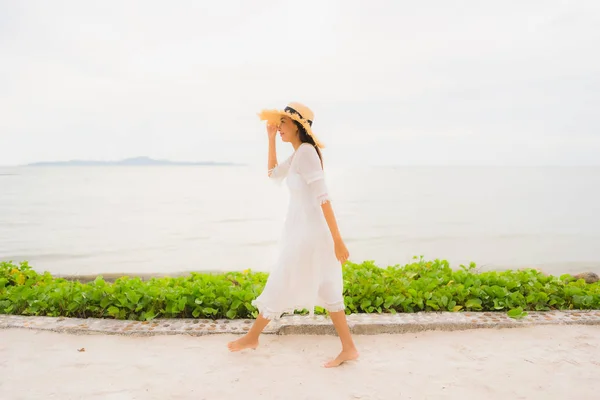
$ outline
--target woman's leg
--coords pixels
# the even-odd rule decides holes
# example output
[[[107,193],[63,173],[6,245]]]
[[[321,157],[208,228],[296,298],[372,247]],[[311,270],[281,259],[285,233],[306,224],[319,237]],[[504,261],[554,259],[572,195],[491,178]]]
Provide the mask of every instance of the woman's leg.
[[[237,340],[228,343],[229,350],[233,352],[243,350],[248,348],[255,349],[259,346],[259,336],[270,321],[260,315],[259,315],[252,326],[248,333],[241,338]]]
[[[324,366],[328,368],[336,367],[342,364],[343,362],[357,359],[359,355],[351,335],[347,322],[346,316],[344,311],[330,312],[331,318],[342,345],[342,351],[336,358],[326,363]]]

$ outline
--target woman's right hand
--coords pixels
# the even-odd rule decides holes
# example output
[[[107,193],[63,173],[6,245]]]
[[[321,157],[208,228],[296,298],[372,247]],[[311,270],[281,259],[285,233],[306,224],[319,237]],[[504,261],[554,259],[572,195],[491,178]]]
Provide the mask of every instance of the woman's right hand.
[[[348,261],[349,256],[349,252],[345,244],[342,239],[338,239],[334,241],[334,249],[336,257],[341,264],[343,265],[344,263]]]
[[[267,126],[267,131],[269,140],[273,140],[277,137],[276,136],[278,130],[278,126],[274,124],[270,123],[268,123]]]

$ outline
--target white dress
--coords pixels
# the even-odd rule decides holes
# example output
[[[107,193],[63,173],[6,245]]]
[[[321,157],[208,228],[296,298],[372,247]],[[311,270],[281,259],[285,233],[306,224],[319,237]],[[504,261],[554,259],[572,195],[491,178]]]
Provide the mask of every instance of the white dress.
[[[333,239],[321,208],[322,204],[330,200],[320,160],[315,148],[309,144],[302,144],[286,161],[278,165],[271,171],[270,178],[280,182],[285,178],[290,192],[290,200],[282,234],[279,245],[279,253],[263,291],[252,303],[265,319],[278,319],[282,314],[304,309],[313,314],[316,305],[332,312],[344,310],[342,267],[335,255]]]

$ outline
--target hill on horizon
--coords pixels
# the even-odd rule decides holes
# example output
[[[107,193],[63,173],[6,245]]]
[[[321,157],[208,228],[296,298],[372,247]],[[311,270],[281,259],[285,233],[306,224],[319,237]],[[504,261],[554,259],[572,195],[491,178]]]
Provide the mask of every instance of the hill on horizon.
[[[233,163],[208,161],[200,162],[184,162],[165,160],[154,159],[144,156],[129,158],[117,161],[106,161],[84,160],[54,161],[44,161],[27,164],[27,166],[168,166],[166,165],[175,166],[233,166],[242,165]]]

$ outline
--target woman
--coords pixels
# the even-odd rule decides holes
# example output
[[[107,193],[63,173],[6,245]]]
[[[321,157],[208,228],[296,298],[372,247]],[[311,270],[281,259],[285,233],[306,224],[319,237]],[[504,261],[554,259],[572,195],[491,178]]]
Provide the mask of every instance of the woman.
[[[312,314],[316,305],[328,310],[342,345],[342,350],[336,358],[326,363],[324,367],[336,367],[345,362],[359,357],[348,327],[344,309],[342,269],[340,263],[347,261],[349,254],[338,229],[324,177],[322,157],[320,150],[323,146],[312,131],[313,113],[308,107],[298,103],[291,103],[283,110],[264,110],[259,115],[262,120],[266,120],[269,141],[268,172],[271,179],[280,182],[285,178],[290,192],[290,202],[281,240],[279,256],[262,293],[252,304],[258,309],[259,314],[253,326],[245,336],[228,344],[230,351],[238,351],[249,348],[257,349],[259,336],[270,320],[279,318],[283,313],[291,313],[295,310],[306,309]],[[281,164],[277,164],[276,149],[276,136],[278,130],[283,141],[292,144],[295,152]]]

